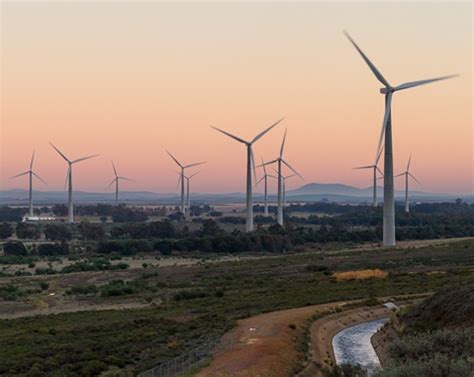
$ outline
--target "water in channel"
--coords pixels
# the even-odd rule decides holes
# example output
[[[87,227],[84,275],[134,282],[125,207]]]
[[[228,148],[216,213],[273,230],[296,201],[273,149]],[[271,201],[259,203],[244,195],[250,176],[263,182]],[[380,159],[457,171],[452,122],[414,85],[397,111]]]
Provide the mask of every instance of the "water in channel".
[[[334,336],[332,343],[337,364],[359,364],[366,369],[367,369],[370,376],[375,370],[381,366],[377,355],[371,343],[370,339],[388,320],[388,318],[375,320],[366,322],[344,329]]]

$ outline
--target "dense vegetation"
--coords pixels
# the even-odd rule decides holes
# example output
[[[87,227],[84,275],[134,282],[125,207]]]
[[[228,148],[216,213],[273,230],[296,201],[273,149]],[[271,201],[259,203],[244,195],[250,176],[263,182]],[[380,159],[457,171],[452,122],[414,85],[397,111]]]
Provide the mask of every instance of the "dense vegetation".
[[[402,316],[403,330],[400,338],[393,343],[390,349],[391,363],[376,376],[387,377],[412,376],[449,377],[471,377],[474,373],[474,284],[467,285],[445,289],[416,306]]]
[[[231,262],[181,268],[178,273],[171,274],[167,268],[149,269],[129,280],[116,278],[104,284],[75,284],[63,291],[68,300],[137,298],[145,302],[158,301],[159,305],[145,309],[87,312],[0,321],[0,330],[2,346],[0,353],[0,375],[25,374],[43,376],[97,375],[110,368],[125,368],[132,373],[143,370],[204,342],[210,337],[220,335],[234,324],[236,319],[268,311],[333,301],[435,291],[447,286],[474,284],[474,272],[468,266],[474,265],[473,256],[474,242],[465,241],[449,245],[401,250],[352,251],[305,254]],[[379,279],[336,281],[331,271],[368,268],[373,264],[384,267],[389,273],[387,277]],[[446,273],[432,274],[421,267],[426,266],[431,270],[441,265]],[[20,287],[8,287],[9,292],[24,292]]]

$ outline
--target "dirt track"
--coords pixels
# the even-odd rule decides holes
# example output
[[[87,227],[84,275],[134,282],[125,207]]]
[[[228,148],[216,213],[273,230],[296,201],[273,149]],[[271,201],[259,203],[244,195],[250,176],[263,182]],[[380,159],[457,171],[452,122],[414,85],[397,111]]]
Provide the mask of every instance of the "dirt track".
[[[237,345],[233,350],[225,352],[215,357],[208,366],[195,375],[199,377],[281,377],[295,375],[299,377],[321,377],[323,368],[335,365],[335,359],[332,344],[332,338],[340,331],[347,327],[353,326],[363,322],[388,317],[392,314],[392,310],[382,305],[349,309],[326,315],[324,314],[344,306],[347,302],[332,303],[266,313],[239,321],[236,328],[224,335],[223,341],[234,341]],[[310,361],[303,365],[304,356],[301,347],[301,343],[304,338],[307,322],[312,316],[322,314],[322,318],[315,320],[310,326]]]
[[[224,353],[214,358],[209,366],[198,373],[198,377],[226,377],[230,376],[249,377],[277,377],[291,375],[301,363],[301,353],[298,348],[305,331],[305,322],[315,314],[322,313],[340,307],[345,303],[330,303],[287,310],[278,311],[259,315],[239,321],[236,327],[224,336],[224,341],[232,340],[238,344],[233,350]]]

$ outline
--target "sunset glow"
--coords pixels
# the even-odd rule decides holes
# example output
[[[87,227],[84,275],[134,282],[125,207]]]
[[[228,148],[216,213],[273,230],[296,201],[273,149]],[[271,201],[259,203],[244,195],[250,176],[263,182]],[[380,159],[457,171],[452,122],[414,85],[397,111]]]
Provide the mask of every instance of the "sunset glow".
[[[312,182],[350,184],[361,187],[371,186],[370,172],[351,170],[355,166],[373,163],[383,112],[383,97],[378,91],[380,86],[343,34],[347,28],[392,84],[457,73],[458,78],[399,93],[394,98],[393,124],[395,174],[405,169],[409,154],[413,152],[412,171],[423,184],[413,189],[431,192],[470,194],[473,187],[472,124],[472,33],[473,5],[468,3],[370,3],[325,3],[141,3],[76,2],[26,3],[3,2],[1,6],[2,56],[1,99],[1,189],[27,188],[27,179],[8,179],[13,175],[27,170],[32,151],[36,149],[35,169],[49,185],[34,184],[37,190],[63,190],[67,165],[47,143],[52,142],[72,159],[100,152],[98,158],[79,164],[74,171],[75,190],[103,191],[113,177],[111,159],[115,162],[119,174],[132,178],[137,182],[123,182],[122,190],[176,191],[176,166],[166,153],[167,149],[184,163],[207,161],[193,183],[193,190],[203,192],[226,192],[245,191],[245,147],[210,129],[211,124],[245,138],[250,138],[282,117],[284,121],[254,145],[256,158],[273,159],[277,155],[285,127],[288,131],[286,158],[306,179],[288,181],[288,189]]]

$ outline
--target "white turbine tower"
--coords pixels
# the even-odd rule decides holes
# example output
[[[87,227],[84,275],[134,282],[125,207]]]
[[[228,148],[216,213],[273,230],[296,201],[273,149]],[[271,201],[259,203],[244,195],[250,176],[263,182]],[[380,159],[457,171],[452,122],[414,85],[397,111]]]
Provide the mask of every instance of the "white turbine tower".
[[[118,204],[119,190],[119,181],[121,180],[134,181],[131,179],[126,177],[118,176],[116,168],[113,161],[112,160],[112,165],[114,174],[114,178],[106,188],[106,190],[113,184],[115,183],[115,203]]]
[[[263,166],[275,163],[277,163],[278,167],[277,174],[278,172],[278,192],[277,219],[277,223],[283,226],[283,194],[282,189],[283,191],[282,168],[282,164],[286,165],[289,169],[293,171],[297,176],[303,179],[301,175],[292,167],[290,166],[288,162],[283,159],[283,155],[284,147],[286,139],[286,129],[285,131],[283,139],[281,146],[279,157],[273,160],[258,166]]]
[[[385,112],[378,146],[376,154],[377,156],[384,140],[384,191],[383,241],[385,246],[394,246],[396,242],[395,237],[395,212],[393,172],[392,132],[391,111],[391,103],[393,94],[397,91],[406,89],[450,78],[457,76],[455,75],[445,76],[436,78],[409,82],[393,87],[389,83],[354,41],[346,31],[345,34],[374,74],[378,81],[385,86],[380,89],[380,93],[385,95]]]
[[[291,178],[297,176],[297,174],[289,174],[291,175],[283,176],[281,177],[282,181],[282,198],[283,208],[285,208],[286,204],[286,180]],[[274,171],[278,174],[277,170],[275,168]]]
[[[253,212],[252,189],[252,170],[255,177],[255,164],[253,152],[252,145],[264,135],[284,119],[284,117],[272,125],[254,137],[251,141],[247,141],[241,138],[231,134],[218,128],[211,126],[211,127],[220,132],[246,145],[247,149],[247,165],[246,188],[246,231],[249,232],[254,230],[253,221]]]
[[[206,163],[204,162],[199,162],[186,165],[182,165],[168,150],[167,152],[168,154],[175,162],[180,168],[181,170],[180,174],[181,190],[181,202],[180,209],[184,216],[186,211],[185,200],[185,178],[184,173],[185,169],[195,166],[200,165]]]
[[[376,158],[374,165],[363,166],[352,168],[357,170],[360,169],[372,169],[373,171],[373,206],[377,208],[377,170],[383,177],[383,175],[382,171],[378,168],[378,163],[380,159],[383,149],[382,147]]]
[[[11,178],[11,179],[19,177],[25,175],[29,174],[29,215],[30,217],[34,216],[33,205],[33,175],[37,178],[42,182],[45,184],[47,183],[37,174],[31,169],[33,169],[33,165],[35,154],[34,150],[33,152],[28,171],[18,174],[12,177]]]
[[[262,165],[264,172],[264,174],[257,183],[257,186],[263,179],[264,183],[264,216],[268,217],[269,213],[268,212],[268,178],[273,178],[277,179],[278,178],[272,175],[268,174],[267,175],[266,167],[263,160],[263,156],[262,158]]]
[[[406,171],[402,173],[395,176],[394,178],[402,176],[405,176],[405,212],[409,214],[409,187],[408,189],[409,183],[409,176],[419,184],[422,184],[409,172],[411,161],[411,153],[407,164],[407,166]]]
[[[68,213],[69,223],[74,223],[73,208],[73,197],[72,174],[72,165],[79,162],[99,156],[98,154],[88,156],[77,159],[72,161],[67,158],[57,147],[50,143],[50,144],[57,152],[68,164],[68,169],[66,178],[66,182],[68,186]]]
[[[189,176],[184,176],[184,177],[186,181],[186,206],[189,212],[190,204],[190,181],[193,177],[199,173],[199,171]],[[180,178],[181,180],[181,176],[180,174]]]

